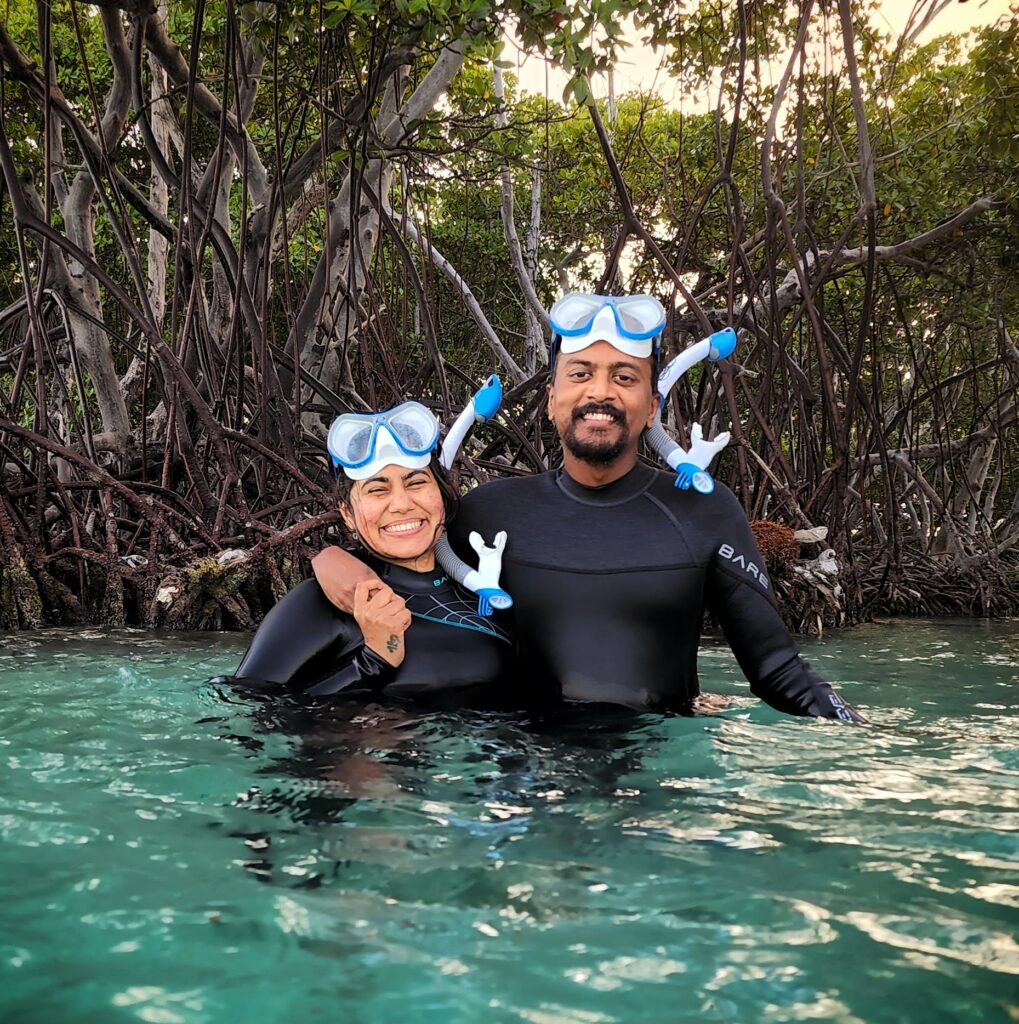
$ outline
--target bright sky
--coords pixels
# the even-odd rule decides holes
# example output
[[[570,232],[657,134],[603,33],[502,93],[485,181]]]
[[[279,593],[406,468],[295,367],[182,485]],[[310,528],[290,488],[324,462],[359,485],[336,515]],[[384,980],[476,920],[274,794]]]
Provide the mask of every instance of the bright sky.
[[[660,57],[655,51],[634,41],[615,69],[615,90],[617,95],[636,90],[656,90],[665,100],[675,100],[676,88],[660,68]],[[920,37],[920,42],[926,42],[937,36],[950,33],[961,34],[973,28],[993,23],[1008,12],[1010,0],[957,0],[936,17]],[[508,38],[503,59],[516,61],[521,90],[543,95],[547,87],[550,97],[560,99],[569,77],[564,71],[549,64],[540,57],[524,54],[516,40]],[[881,17],[891,32],[900,33],[904,27],[913,4],[908,0],[886,0],[881,5]],[[608,88],[604,75],[593,84],[596,95],[604,96]]]

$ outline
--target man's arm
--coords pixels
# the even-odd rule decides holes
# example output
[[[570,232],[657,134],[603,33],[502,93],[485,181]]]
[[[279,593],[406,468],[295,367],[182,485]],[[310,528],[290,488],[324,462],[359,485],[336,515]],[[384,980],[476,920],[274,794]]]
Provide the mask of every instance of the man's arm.
[[[350,614],[354,614],[356,586],[363,581],[378,581],[379,578],[375,572],[353,555],[338,546],[328,546],[312,559],[312,567],[316,580],[329,601],[338,608]]]
[[[780,711],[794,715],[834,718],[850,721],[866,721],[802,659],[779,613],[765,565],[745,516],[731,493],[725,490],[720,496],[723,505],[721,539],[708,570],[707,599],[755,695]]]

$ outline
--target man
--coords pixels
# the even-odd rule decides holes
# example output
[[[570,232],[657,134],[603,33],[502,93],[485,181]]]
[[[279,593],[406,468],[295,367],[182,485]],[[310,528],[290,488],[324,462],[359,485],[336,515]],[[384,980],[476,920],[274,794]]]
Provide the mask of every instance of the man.
[[[695,660],[705,604],[715,614],[755,695],[788,714],[862,720],[800,657],[781,619],[748,522],[731,491],[718,485],[710,495],[674,487],[674,477],[638,462],[639,436],[654,421],[658,400],[655,386],[664,309],[651,297],[566,296],[553,307],[548,413],[563,442],[563,466],[550,472],[489,483],[468,493],[448,531],[455,550],[464,556],[472,529],[487,537],[504,528],[510,535],[503,556],[502,586],[514,597],[513,620],[521,658],[517,677],[528,691],[569,700],[608,702],[643,708],[689,711],[699,691]],[[338,603],[348,600],[356,579],[339,549],[328,549],[315,558],[315,573],[327,594]]]

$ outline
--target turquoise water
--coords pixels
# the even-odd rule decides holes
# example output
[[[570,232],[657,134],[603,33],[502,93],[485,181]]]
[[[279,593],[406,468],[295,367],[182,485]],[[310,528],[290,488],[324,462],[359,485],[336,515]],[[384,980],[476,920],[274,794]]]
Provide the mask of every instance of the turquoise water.
[[[316,720],[235,701],[203,682],[235,665],[246,638],[68,631],[0,636],[0,1021],[151,1022],[305,1021],[575,1024],[694,1021],[974,1022],[1019,1020],[1019,729],[1019,621],[876,623],[805,646],[809,659],[871,717],[868,728],[786,718],[751,699],[726,648],[702,652],[703,688],[736,696],[732,708],[712,718],[566,714],[536,723],[512,716],[348,707]]]

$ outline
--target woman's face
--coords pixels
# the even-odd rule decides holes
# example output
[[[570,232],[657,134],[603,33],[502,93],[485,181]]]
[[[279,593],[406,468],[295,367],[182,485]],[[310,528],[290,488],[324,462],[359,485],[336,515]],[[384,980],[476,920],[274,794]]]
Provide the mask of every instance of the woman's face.
[[[354,482],[350,494],[350,507],[340,506],[341,514],[348,527],[356,532],[367,546],[390,561],[421,571],[434,569],[434,546],[442,531],[445,513],[441,492],[430,467],[412,470],[391,463],[369,479]]]

